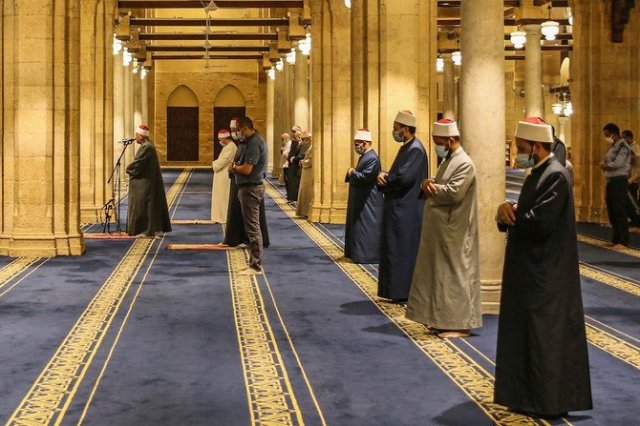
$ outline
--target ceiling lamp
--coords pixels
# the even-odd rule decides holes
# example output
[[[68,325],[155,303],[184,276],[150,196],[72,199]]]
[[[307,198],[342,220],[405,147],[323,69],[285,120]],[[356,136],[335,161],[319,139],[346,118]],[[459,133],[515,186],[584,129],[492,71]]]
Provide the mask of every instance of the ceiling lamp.
[[[140,75],[141,80],[144,80],[146,77],[148,73],[148,71],[147,69],[143,67],[141,70]]]
[[[549,19],[541,24],[541,31],[547,41],[551,41],[556,39],[556,37],[559,33],[559,23],[551,19],[552,6],[550,2],[548,8],[548,13]]]
[[[460,66],[462,62],[462,58],[461,53],[460,51],[456,51],[452,53],[452,58],[453,62],[456,66]]]
[[[510,40],[513,45],[516,49],[520,49],[524,47],[524,45],[526,42],[526,33],[522,31],[515,31],[510,33]]]
[[[298,43],[298,47],[300,51],[304,56],[308,56],[310,55],[312,42],[311,41],[311,34],[307,32],[305,39],[302,40]]]
[[[440,73],[444,71],[444,59],[441,57],[437,57],[436,62],[436,71]]]
[[[565,11],[567,12],[568,22],[571,27],[573,24],[573,17],[572,12],[570,7]]]
[[[132,65],[132,72],[133,74],[137,74],[138,72],[138,64],[137,60],[134,59]]]
[[[567,102],[564,108],[564,115],[568,117],[572,115],[573,113],[573,109],[572,104],[571,102]]]
[[[276,62],[275,67],[277,71],[283,71],[284,69],[284,63],[282,59],[281,58],[277,61],[279,62]]]
[[[292,48],[290,52],[286,54],[286,62],[291,65],[294,65],[296,62],[296,52],[295,48]]]
[[[128,51],[129,50],[125,47],[123,51],[123,66],[128,67],[131,63],[133,59],[132,54]]]
[[[556,39],[556,37],[559,33],[559,23],[555,21],[546,21],[541,24],[541,31],[544,36],[546,40],[551,41]]]
[[[552,111],[555,115],[561,115],[563,111],[563,107],[562,103],[553,103],[551,107]]]
[[[344,0],[345,6],[350,9],[352,5],[351,4],[351,0]]]
[[[267,73],[268,78],[271,80],[275,80],[276,76],[276,70],[272,67],[273,68],[269,68],[266,73]]]
[[[113,41],[113,55],[117,55],[119,54],[123,47],[122,41],[116,38],[114,34]]]

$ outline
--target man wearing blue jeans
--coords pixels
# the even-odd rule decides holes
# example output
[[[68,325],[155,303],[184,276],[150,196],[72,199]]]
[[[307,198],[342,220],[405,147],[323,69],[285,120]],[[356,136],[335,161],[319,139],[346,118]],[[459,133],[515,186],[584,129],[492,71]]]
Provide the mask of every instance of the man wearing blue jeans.
[[[266,143],[254,128],[252,120],[246,116],[238,120],[237,127],[239,137],[244,139],[246,148],[238,160],[230,166],[230,170],[234,175],[238,189],[238,197],[240,202],[245,229],[249,240],[250,257],[249,266],[242,274],[255,275],[262,273],[262,263],[263,243],[260,225],[260,206],[263,201],[265,191],[264,180],[266,176],[266,171],[268,154]]]

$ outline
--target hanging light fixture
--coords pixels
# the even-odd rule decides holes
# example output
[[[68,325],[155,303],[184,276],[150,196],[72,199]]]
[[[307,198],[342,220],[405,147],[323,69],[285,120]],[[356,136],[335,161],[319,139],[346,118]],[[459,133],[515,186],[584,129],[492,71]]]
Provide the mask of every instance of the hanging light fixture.
[[[148,70],[144,67],[142,67],[140,74],[141,81],[142,79],[143,81],[146,77],[148,73]]]
[[[275,80],[276,76],[276,71],[273,67],[271,68],[270,68],[266,71],[267,75],[270,80]]]
[[[438,56],[436,60],[436,69],[439,73],[444,71],[444,60],[442,57]]]
[[[526,33],[522,31],[515,31],[510,33],[510,40],[513,45],[516,49],[520,49],[524,47],[524,45],[526,42]]]
[[[350,9],[352,5],[351,4],[351,0],[344,0],[345,6]]]
[[[563,111],[563,107],[562,103],[553,103],[551,107],[552,111],[555,115],[561,115]]]
[[[275,67],[277,71],[283,71],[284,69],[284,62],[281,58],[277,61],[279,62],[276,62]]]
[[[131,63],[133,59],[131,52],[130,53],[126,47],[125,47],[123,51],[123,66],[128,67]]]
[[[286,54],[286,62],[291,65],[294,65],[296,62],[296,52],[295,48],[292,48],[290,52]]]
[[[118,55],[122,49],[123,45],[121,40],[117,39],[115,35],[114,34],[113,41],[113,55]]]
[[[460,51],[456,51],[452,53],[452,58],[453,62],[456,66],[460,66],[462,62],[462,56]]]
[[[567,102],[564,108],[564,115],[568,117],[572,115],[573,113],[573,109],[571,101]]]
[[[541,23],[541,31],[544,36],[546,40],[551,41],[556,39],[556,37],[559,33],[559,23],[555,21],[551,20],[551,15],[552,7],[550,2],[548,9],[549,20]]]
[[[138,63],[136,59],[134,59],[132,63],[132,72],[133,74],[137,74],[138,72]]]
[[[305,39],[301,40],[298,45],[298,47],[301,53],[305,56],[309,56],[311,51],[311,34],[307,32]]]

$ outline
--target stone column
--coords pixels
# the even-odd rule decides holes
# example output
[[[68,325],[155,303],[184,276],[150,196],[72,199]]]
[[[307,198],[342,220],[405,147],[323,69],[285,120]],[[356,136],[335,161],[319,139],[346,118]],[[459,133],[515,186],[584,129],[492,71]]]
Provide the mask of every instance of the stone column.
[[[133,122],[134,118],[133,105],[133,75],[131,71],[132,64],[130,64],[124,68],[124,95],[123,102],[124,106],[123,110],[124,120],[124,133],[125,137],[134,137],[134,126]],[[127,165],[132,162],[135,154],[135,144],[128,148],[123,160],[122,168],[125,169]]]
[[[283,105],[285,111],[284,116],[284,125],[289,131],[295,123],[294,104],[295,95],[294,94],[294,67],[285,61],[284,68],[282,72],[284,82],[283,83],[285,88],[284,97],[285,102]]]
[[[564,116],[560,116],[558,119],[558,126],[557,137],[564,141],[566,146],[570,148],[569,134],[568,129],[569,131],[570,121],[569,117]]]
[[[503,0],[474,0],[462,2],[461,12],[462,32],[461,44],[462,62],[460,85],[460,118],[462,143],[474,161],[477,169],[478,207],[481,248],[480,253],[481,277],[483,289],[483,307],[485,312],[497,312],[499,304],[499,297],[504,255],[504,235],[498,232],[494,221],[496,208],[505,198],[505,98],[503,12]]]
[[[282,72],[276,72],[276,78],[273,82],[273,137],[274,141],[280,141],[280,136],[284,133],[290,133],[290,126],[286,121],[285,108],[284,108],[286,96],[285,79]],[[279,149],[272,151],[273,166],[274,164],[273,172],[275,176],[276,171],[279,177],[281,166],[280,152]]]
[[[3,213],[0,234],[0,254],[12,256],[38,256],[81,255],[84,251],[84,241],[80,232],[79,155],[79,114],[80,0],[55,1],[44,0],[35,4],[29,0],[15,0],[2,3],[3,15],[3,110],[2,159]]]
[[[441,55],[444,61],[444,69],[443,75],[444,79],[443,90],[444,101],[443,110],[443,117],[455,121],[457,116],[455,108],[456,101],[455,72],[454,64],[450,53]]]
[[[131,132],[141,124],[143,124],[142,111],[143,98],[142,97],[142,82],[140,76],[140,69],[136,73],[132,73],[132,90],[133,112],[133,120]]]
[[[310,121],[309,80],[309,63],[307,57],[301,54],[298,54],[294,69],[294,122],[299,125],[304,129],[310,129]]]
[[[113,151],[114,165],[120,155],[122,150],[122,145],[117,142],[125,138],[125,117],[124,113],[125,101],[125,76],[126,72],[123,63],[123,53],[122,52],[114,56],[113,89]],[[119,176],[123,183],[126,175],[124,171],[124,167],[121,167]],[[116,199],[120,197],[120,194],[115,194]]]
[[[149,125],[149,97],[148,86],[149,74],[143,79],[141,81],[141,122],[145,124]]]
[[[436,3],[424,0],[384,0],[352,1],[352,10],[346,9],[342,0],[325,0],[312,3],[313,26],[312,79],[312,122],[315,141],[314,160],[323,166],[314,168],[314,201],[310,214],[310,219],[331,222],[344,222],[348,187],[344,183],[344,174],[351,164],[352,138],[355,127],[367,127],[372,131],[375,147],[382,159],[383,167],[389,168],[400,146],[391,139],[393,120],[399,109],[411,109],[418,118],[418,135],[425,144],[429,146],[431,122],[435,119],[436,55]],[[407,32],[397,31],[398,22],[416,30]],[[363,46],[367,49],[361,52],[355,49]]]
[[[350,39],[350,10],[346,8],[342,0],[323,0],[312,3],[312,14],[314,24],[312,28],[313,98],[313,114],[314,162],[323,167],[313,167],[314,175],[314,200],[308,217],[313,221],[329,223],[344,223],[346,216],[347,189],[344,183],[344,173],[350,166],[351,130],[351,45],[344,42]],[[342,179],[337,178],[342,174]]]
[[[82,1],[80,23],[81,27],[80,108],[81,137],[80,144],[81,221],[85,223],[95,223],[102,220],[100,210],[112,196],[111,185],[107,183],[113,164],[113,127],[112,92],[113,56],[111,51],[113,10],[105,6],[104,1]]]
[[[280,153],[281,140],[279,135],[275,135],[274,118],[274,108],[275,82],[269,78],[266,78],[266,127],[265,132],[269,149],[269,152],[273,153],[268,160],[268,170],[270,170],[273,177],[278,178],[281,168],[281,163],[277,161]]]
[[[542,60],[541,37],[541,26],[536,24],[524,25],[523,28],[527,35],[527,39],[525,47],[525,103],[526,101],[525,114],[528,117],[544,117],[544,105],[542,89]]]
[[[570,86],[574,113],[571,118],[571,138],[577,142],[572,145],[572,161],[575,173],[574,189],[577,217],[580,221],[608,223],[605,200],[605,180],[599,165],[609,148],[602,134],[602,127],[609,122],[617,123],[621,130],[628,128],[636,129],[640,119],[640,109],[638,105],[638,98],[640,91],[640,49],[637,41],[640,36],[640,26],[632,24],[640,21],[640,7],[631,8],[623,43],[612,43],[610,38],[611,30],[611,5],[607,2],[583,0],[574,0],[572,4],[574,24],[573,28],[574,48],[571,59],[571,79]]]

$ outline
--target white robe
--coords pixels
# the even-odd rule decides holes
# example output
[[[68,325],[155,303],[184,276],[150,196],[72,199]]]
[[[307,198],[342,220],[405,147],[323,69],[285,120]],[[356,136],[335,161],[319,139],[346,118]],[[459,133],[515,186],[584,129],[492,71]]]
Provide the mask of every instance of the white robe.
[[[463,330],[480,327],[482,323],[481,308],[481,289],[479,269],[479,245],[475,167],[471,159],[463,149],[459,148],[439,167],[436,179],[437,194],[428,200],[424,210],[420,244],[407,307],[406,318],[443,330]]]
[[[232,163],[237,150],[236,144],[232,142],[226,145],[222,150],[218,158],[212,162],[212,166],[214,174],[213,179],[211,210],[211,220],[218,223],[226,223],[230,186],[230,178],[227,170],[228,166]]]

